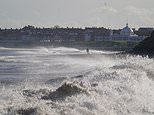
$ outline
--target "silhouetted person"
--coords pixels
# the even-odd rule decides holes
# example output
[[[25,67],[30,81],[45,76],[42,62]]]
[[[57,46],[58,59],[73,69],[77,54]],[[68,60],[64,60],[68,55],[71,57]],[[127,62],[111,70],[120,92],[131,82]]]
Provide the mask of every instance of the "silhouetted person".
[[[89,54],[89,48],[86,49],[87,54]]]

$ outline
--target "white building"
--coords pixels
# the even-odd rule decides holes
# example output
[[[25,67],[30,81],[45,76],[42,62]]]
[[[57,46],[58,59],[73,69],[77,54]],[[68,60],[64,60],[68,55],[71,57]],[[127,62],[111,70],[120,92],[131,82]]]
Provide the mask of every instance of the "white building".
[[[116,34],[112,36],[112,40],[121,40],[134,41],[139,41],[145,39],[142,37],[137,36],[139,35],[134,34],[133,30],[128,26],[128,22],[125,27],[120,31],[120,34]]]
[[[114,32],[116,31],[110,29],[94,28],[86,28],[84,35],[85,42],[86,41],[107,41],[112,40],[110,41],[114,40],[112,41],[116,40],[114,41],[118,40],[133,41],[140,41],[144,39],[144,37],[140,36],[139,36],[135,34],[134,33],[133,29],[130,28],[128,24],[128,22],[125,27],[123,29],[115,30],[118,32]]]
[[[134,36],[135,35],[133,31],[128,25],[128,23],[125,25],[127,26],[123,28],[120,32],[120,36],[131,37],[129,36]]]

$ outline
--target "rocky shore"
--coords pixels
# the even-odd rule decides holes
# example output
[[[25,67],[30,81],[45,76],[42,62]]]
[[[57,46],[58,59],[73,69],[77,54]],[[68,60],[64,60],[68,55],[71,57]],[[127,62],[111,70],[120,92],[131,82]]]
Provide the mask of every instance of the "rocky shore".
[[[130,53],[142,55],[148,55],[153,57],[154,55],[154,31],[153,31],[150,37],[148,37],[142,41],[137,45],[136,45]]]

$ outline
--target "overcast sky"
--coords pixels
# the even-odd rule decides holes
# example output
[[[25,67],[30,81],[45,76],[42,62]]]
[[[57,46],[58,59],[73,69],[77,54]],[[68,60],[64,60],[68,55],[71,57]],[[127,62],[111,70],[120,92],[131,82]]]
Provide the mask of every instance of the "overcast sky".
[[[127,21],[128,20],[130,27],[136,27],[134,28],[143,27],[154,27],[154,0],[0,0],[0,28],[20,28],[24,26],[25,25],[32,25],[40,27],[53,27],[54,25],[58,25],[64,27],[78,27],[93,26],[111,28],[121,28],[125,26]]]

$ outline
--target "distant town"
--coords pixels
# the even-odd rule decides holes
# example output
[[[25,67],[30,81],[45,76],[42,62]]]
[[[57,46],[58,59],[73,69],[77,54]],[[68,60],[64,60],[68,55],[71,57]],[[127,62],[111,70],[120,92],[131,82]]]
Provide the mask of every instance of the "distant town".
[[[22,44],[33,44],[37,45],[46,44],[51,45],[55,43],[63,43],[82,42],[93,42],[112,41],[124,41],[137,42],[142,41],[145,37],[150,36],[151,33],[154,29],[152,28],[144,27],[143,29],[142,27],[137,30],[134,28],[130,28],[128,24],[128,22],[125,27],[121,29],[110,29],[102,27],[87,27],[83,29],[84,28],[62,28],[58,26],[56,26],[52,28],[39,28],[32,26],[29,25],[24,27],[20,29],[0,29],[0,45],[15,43],[15,45]]]

